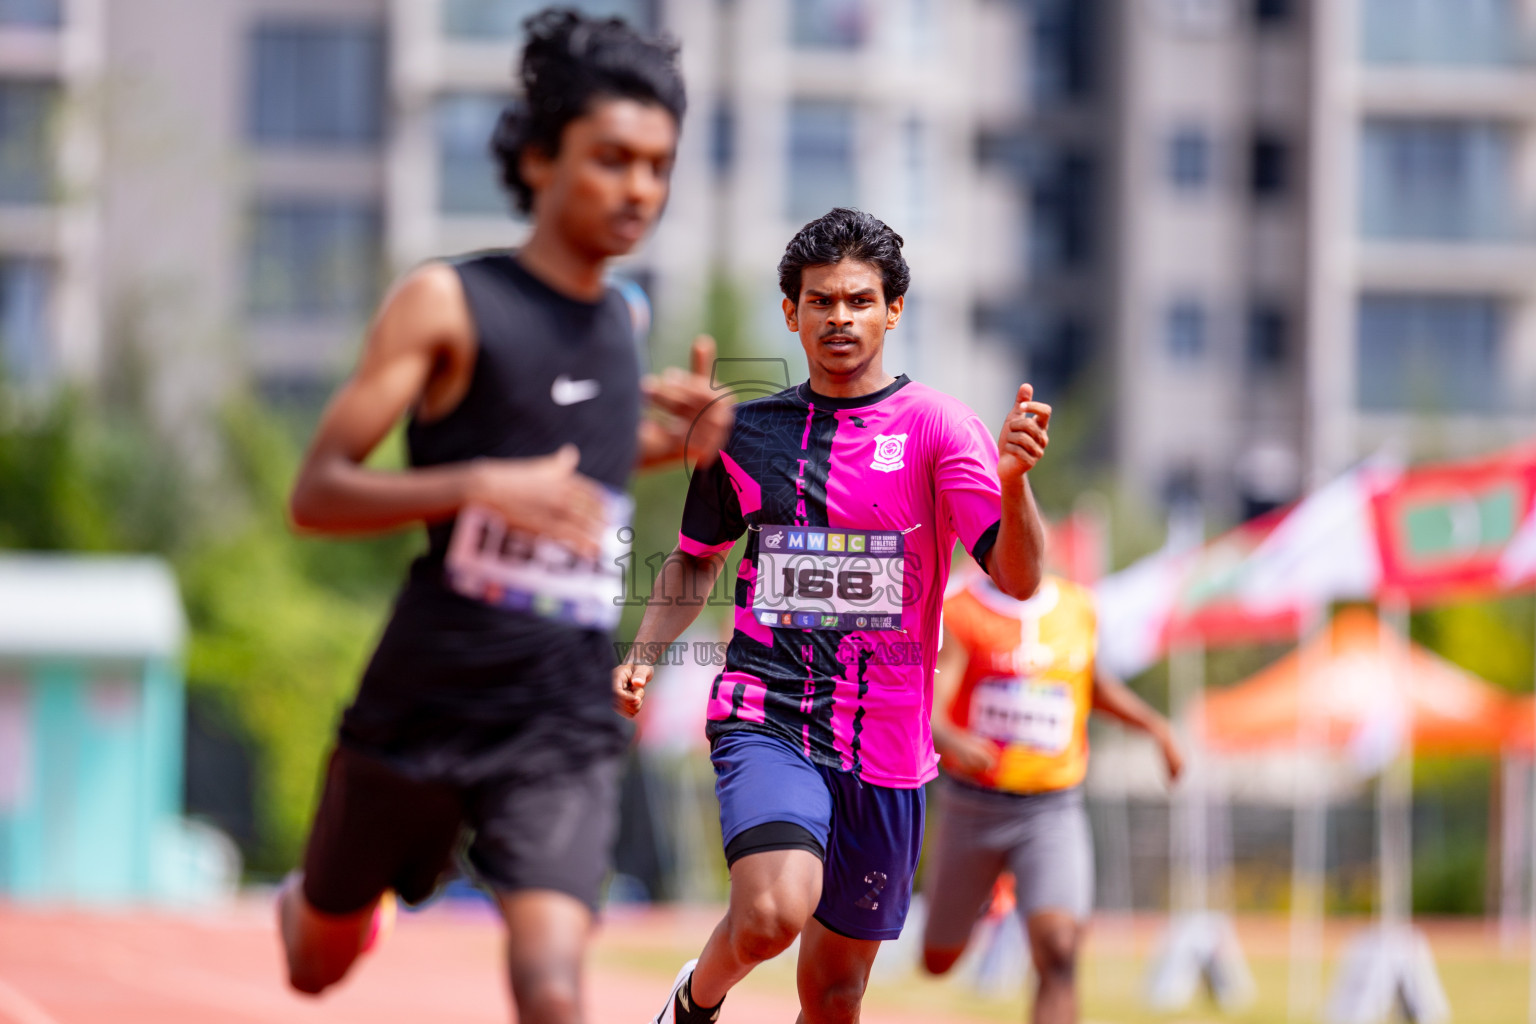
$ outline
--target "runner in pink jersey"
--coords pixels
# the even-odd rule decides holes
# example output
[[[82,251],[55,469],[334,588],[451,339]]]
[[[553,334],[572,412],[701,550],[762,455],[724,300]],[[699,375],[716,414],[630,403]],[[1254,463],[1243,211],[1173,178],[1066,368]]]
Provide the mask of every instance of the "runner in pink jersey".
[[[958,538],[1005,592],[1023,598],[1040,582],[1043,531],[1025,476],[1044,452],[1050,410],[1024,385],[998,439],[959,401],[882,369],[883,336],[898,324],[909,277],[898,234],[868,214],[839,208],[801,229],[779,265],[786,320],[808,354],[807,382],[737,408],[735,426],[718,462],[691,479],[678,548],[662,571],[628,662],[615,671],[616,700],[628,715],[638,712],[655,655],[693,621],[724,566],[725,554],[745,532],[748,539],[736,582],[735,632],[709,702],[708,725],[732,888],[730,909],[698,960],[685,966],[655,1023],[714,1021],[726,992],[755,966],[802,936],[799,975],[803,1022],[855,1022],[878,943],[901,934],[921,845],[924,783],[937,773],[929,718],[941,603],[954,543]]]
[[[957,400],[902,376],[872,395],[838,398],[815,393],[807,383],[738,407],[738,423],[719,470],[695,474],[679,540],[679,550],[700,559],[724,553],[751,522],[754,535],[738,575],[745,589],[736,615],[739,634],[708,706],[711,740],[741,729],[783,737],[815,763],[853,773],[867,783],[911,789],[935,777],[937,763],[927,721],[940,606],[956,538],[970,551],[984,554],[995,542],[1000,506],[996,442],[980,419]],[[861,561],[872,586],[899,596],[900,629],[859,629],[858,619],[875,619],[872,604],[841,613],[838,629],[783,629],[782,615],[832,613],[834,601],[787,593],[779,565],[758,581],[763,555],[815,561],[818,556],[791,542],[803,536],[806,545],[842,548],[824,556],[839,564]],[[903,549],[900,565],[869,552],[880,540]],[[776,523],[807,529],[763,533]],[[797,436],[779,429],[785,423],[803,424]],[[862,536],[865,556],[846,550]],[[805,692],[808,664],[818,685]],[[775,625],[763,624],[764,610],[777,614]],[[763,546],[782,536],[777,553]]]

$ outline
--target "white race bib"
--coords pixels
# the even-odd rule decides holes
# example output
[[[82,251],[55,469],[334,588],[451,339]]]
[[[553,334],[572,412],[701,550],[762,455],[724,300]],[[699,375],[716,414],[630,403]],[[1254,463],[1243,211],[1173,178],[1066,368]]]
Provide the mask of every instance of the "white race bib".
[[[1018,745],[1040,754],[1052,756],[1065,752],[1070,745],[1076,724],[1076,707],[1070,687],[1065,684],[1021,677],[991,679],[978,684],[972,694],[968,729],[974,734],[1009,745]]]
[[[628,525],[634,504],[626,495],[609,494],[602,553],[596,561],[582,557],[560,542],[510,528],[499,515],[481,506],[467,506],[460,512],[445,559],[449,584],[460,594],[491,605],[592,628],[612,629],[621,617],[624,581],[621,561],[630,546],[620,539],[621,529]]]
[[[901,630],[905,569],[904,536],[897,531],[767,525],[760,528],[757,562],[758,572],[751,612],[762,625],[790,628],[841,630]]]

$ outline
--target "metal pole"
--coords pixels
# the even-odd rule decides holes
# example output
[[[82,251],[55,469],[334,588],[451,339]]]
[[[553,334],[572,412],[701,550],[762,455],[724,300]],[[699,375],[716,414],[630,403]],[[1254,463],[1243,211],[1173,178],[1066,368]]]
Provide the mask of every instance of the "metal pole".
[[[1524,913],[1524,888],[1528,833],[1526,818],[1529,798],[1526,794],[1527,774],[1526,758],[1507,748],[1501,759],[1502,782],[1499,789],[1500,843],[1499,920],[1499,941],[1501,952],[1510,956],[1520,940]]]
[[[1390,692],[1400,711],[1404,739],[1401,747],[1382,771],[1379,782],[1378,815],[1380,914],[1383,927],[1393,928],[1406,924],[1411,917],[1411,840],[1413,721],[1411,665],[1408,659],[1408,606],[1400,598],[1386,598],[1381,605],[1381,640],[1386,650]]]
[[[1292,855],[1292,895],[1287,1020],[1294,1023],[1310,1019],[1320,993],[1326,864],[1326,795],[1321,791],[1319,774],[1303,772],[1302,767],[1321,753],[1324,721],[1314,710],[1316,703],[1313,697],[1314,657],[1308,656],[1309,644],[1318,644],[1326,627],[1326,612],[1320,607],[1305,610],[1298,628],[1298,707]]]
[[[1205,647],[1199,639],[1178,642],[1171,652],[1169,665],[1170,711],[1182,734],[1186,759],[1183,779],[1170,798],[1170,909],[1175,916],[1207,910],[1205,808],[1204,803],[1205,767],[1202,746],[1201,696],[1204,685]]]
[[[1530,964],[1529,971],[1528,1024],[1536,1024],[1536,775],[1533,775],[1527,798],[1532,801],[1527,823],[1530,829],[1526,852],[1529,859],[1531,878],[1527,904],[1529,956]],[[1536,716],[1536,697],[1532,701],[1533,716]],[[1533,754],[1533,767],[1536,767],[1536,754]],[[1533,680],[1533,689],[1536,689],[1536,680]],[[1536,731],[1532,738],[1536,741]]]

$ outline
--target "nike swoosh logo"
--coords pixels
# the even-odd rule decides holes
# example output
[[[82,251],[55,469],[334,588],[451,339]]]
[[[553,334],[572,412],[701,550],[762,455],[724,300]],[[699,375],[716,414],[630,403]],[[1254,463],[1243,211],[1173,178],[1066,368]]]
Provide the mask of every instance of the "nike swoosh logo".
[[[568,406],[594,399],[600,392],[600,383],[594,379],[575,381],[571,380],[568,375],[562,374],[554,380],[551,390],[551,396],[556,405]]]

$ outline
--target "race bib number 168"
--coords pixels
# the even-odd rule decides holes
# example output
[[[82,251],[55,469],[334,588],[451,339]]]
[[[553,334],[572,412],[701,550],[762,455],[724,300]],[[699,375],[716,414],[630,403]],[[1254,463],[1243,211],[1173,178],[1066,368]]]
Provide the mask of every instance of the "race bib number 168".
[[[769,525],[761,528],[758,549],[758,574],[752,609],[754,618],[763,625],[803,629],[858,630],[902,630],[903,583],[905,576],[904,538],[900,532]]]

